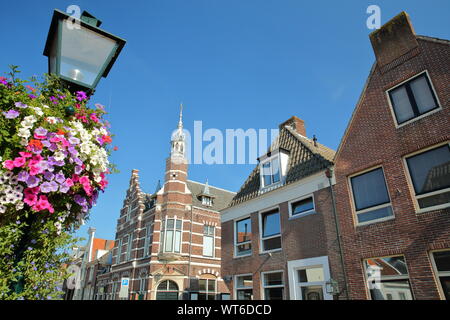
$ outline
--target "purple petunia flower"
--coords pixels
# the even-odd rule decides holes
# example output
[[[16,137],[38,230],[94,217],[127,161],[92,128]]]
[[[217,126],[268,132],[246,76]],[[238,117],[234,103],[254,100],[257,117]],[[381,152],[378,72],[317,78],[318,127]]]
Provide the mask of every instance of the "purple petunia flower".
[[[76,158],[73,158],[75,163],[79,166],[82,166],[83,164],[83,163],[78,157],[74,157]]]
[[[27,180],[26,181],[28,187],[31,188],[38,186],[38,185],[41,181],[41,179],[36,177],[37,176],[29,176]]]
[[[59,183],[60,184],[62,184],[66,179],[64,175],[60,170],[56,175],[55,177],[55,181]]]
[[[83,170],[81,166],[76,166],[74,170],[75,174],[79,175],[80,173],[81,175],[82,170]]]
[[[22,181],[23,182],[27,181],[27,180],[29,177],[29,173],[25,171],[21,171],[18,175],[17,177],[18,181]]]
[[[29,95],[28,95],[30,99],[36,99],[36,96],[31,94]]]
[[[70,187],[65,183],[61,184],[59,187],[59,191],[63,193],[67,193],[69,191]]]
[[[83,91],[77,91],[76,94],[76,98],[78,101],[82,101],[87,99],[87,96],[85,92]]]
[[[45,182],[40,185],[40,191],[44,193],[55,192],[58,190],[58,184],[54,181],[50,181],[52,182]]]
[[[87,201],[86,203],[86,198],[85,198],[78,194],[77,193],[74,197],[74,201],[81,206],[86,205]]]
[[[50,184],[53,192],[56,192],[58,189],[59,185],[56,183],[58,182],[52,181],[51,180]]]
[[[52,181],[55,177],[55,175],[51,172],[50,171],[46,171],[44,174],[44,178],[49,181]]]
[[[15,105],[16,107],[21,108],[23,109],[28,107],[29,106],[21,102],[16,102]]]
[[[77,138],[75,137],[71,137],[68,139],[69,143],[70,143],[74,145],[78,145],[80,142],[81,141]]]
[[[51,143],[49,147],[48,145],[48,148],[50,151],[55,152],[58,148],[56,144],[57,143]]]
[[[5,118],[9,119],[13,119],[17,118],[20,114],[19,112],[13,109],[10,110],[6,112],[3,112],[3,113],[5,117]]]
[[[78,155],[78,151],[73,147],[71,145],[68,149],[68,150],[73,156],[77,156]]]
[[[50,182],[45,182],[40,185],[40,191],[44,193],[48,193],[51,192],[52,188],[50,184]]]
[[[47,130],[41,127],[38,128],[34,131],[36,135],[41,136],[46,136],[48,132]]]
[[[44,160],[42,160],[41,162],[40,160],[39,167],[44,171],[49,169],[49,166],[48,161]]]

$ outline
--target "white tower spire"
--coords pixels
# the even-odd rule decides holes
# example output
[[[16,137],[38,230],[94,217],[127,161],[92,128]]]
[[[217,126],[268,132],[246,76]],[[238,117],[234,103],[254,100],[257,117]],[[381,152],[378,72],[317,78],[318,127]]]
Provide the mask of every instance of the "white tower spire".
[[[185,157],[186,144],[185,139],[185,135],[183,132],[183,126],[182,117],[183,105],[181,102],[180,107],[179,121],[178,123],[177,130],[172,134],[171,145],[171,158],[184,159]]]

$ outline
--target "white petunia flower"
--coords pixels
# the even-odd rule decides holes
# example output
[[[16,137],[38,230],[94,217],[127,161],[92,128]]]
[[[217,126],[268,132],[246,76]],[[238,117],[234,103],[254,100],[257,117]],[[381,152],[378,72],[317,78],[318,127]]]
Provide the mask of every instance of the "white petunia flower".
[[[24,127],[19,129],[17,134],[18,136],[26,139],[30,137],[31,135],[30,130],[28,128]]]
[[[65,157],[64,153],[60,151],[56,151],[58,152],[55,152],[54,157],[57,161],[60,161],[64,159]]]
[[[37,107],[33,107],[34,110],[38,116],[41,116],[45,113],[43,113],[41,108]]]

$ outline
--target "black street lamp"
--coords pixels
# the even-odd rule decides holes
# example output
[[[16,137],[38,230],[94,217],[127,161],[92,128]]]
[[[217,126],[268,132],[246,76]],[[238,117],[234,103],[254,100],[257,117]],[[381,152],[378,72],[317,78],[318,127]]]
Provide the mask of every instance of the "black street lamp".
[[[70,91],[74,92],[78,90],[86,91],[89,95],[93,93],[101,77],[106,77],[125,44],[126,41],[99,28],[102,22],[84,10],[79,20],[59,10],[55,9],[52,19],[43,55],[48,56],[48,65],[49,73],[57,75],[68,87]]]

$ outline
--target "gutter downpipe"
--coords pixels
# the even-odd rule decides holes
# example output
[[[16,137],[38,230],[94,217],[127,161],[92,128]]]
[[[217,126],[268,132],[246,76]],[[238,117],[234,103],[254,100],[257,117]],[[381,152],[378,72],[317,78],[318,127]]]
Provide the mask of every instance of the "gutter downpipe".
[[[338,219],[336,206],[335,195],[334,190],[332,186],[332,177],[334,173],[332,168],[328,167],[326,171],[326,176],[328,179],[331,192],[332,201],[333,213],[336,231],[338,247],[339,249],[339,253],[342,270],[344,283],[344,288],[345,296],[348,301],[349,297],[347,281],[347,277],[346,274],[342,248],[341,243],[341,234],[339,224],[339,219]]]

